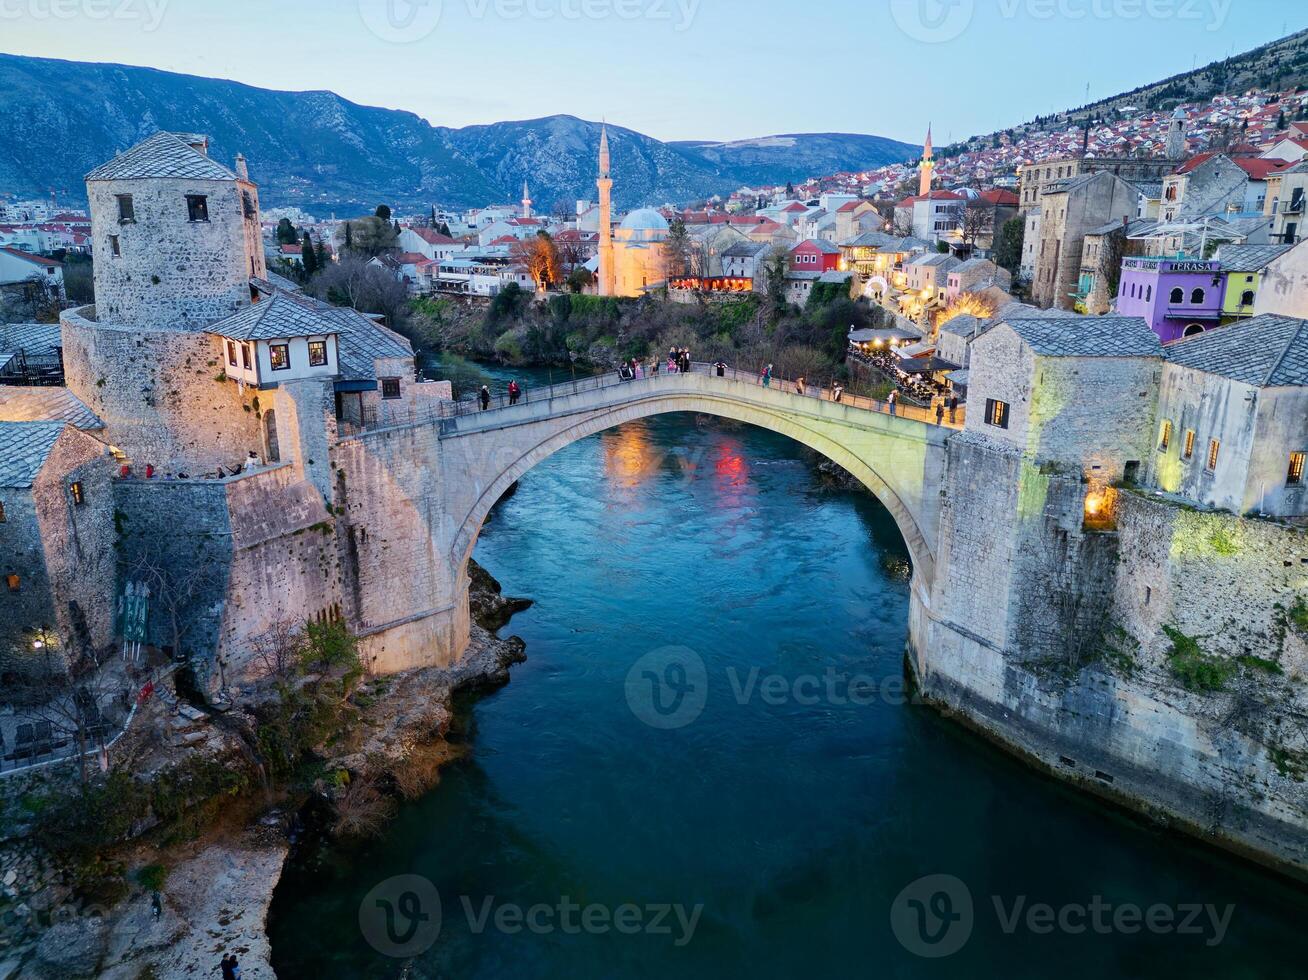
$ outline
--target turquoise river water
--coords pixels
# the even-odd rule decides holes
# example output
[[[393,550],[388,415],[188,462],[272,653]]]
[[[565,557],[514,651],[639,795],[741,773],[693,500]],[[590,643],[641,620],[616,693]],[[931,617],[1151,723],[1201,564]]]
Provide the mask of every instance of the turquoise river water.
[[[548,978],[705,977],[1303,977],[1308,894],[1231,857],[1164,833],[1040,776],[901,694],[910,568],[896,525],[871,496],[825,488],[799,446],[761,430],[668,415],[623,426],[577,443],[538,466],[493,513],[475,555],[512,593],[537,600],[508,627],[527,641],[529,657],[506,688],[462,704],[456,731],[470,751],[426,798],[403,807],[383,839],[356,845],[311,848],[292,860],[276,893],[269,925],[280,977]],[[423,905],[440,934],[404,958],[382,955],[361,930],[360,905],[392,876],[421,875],[441,900]]]

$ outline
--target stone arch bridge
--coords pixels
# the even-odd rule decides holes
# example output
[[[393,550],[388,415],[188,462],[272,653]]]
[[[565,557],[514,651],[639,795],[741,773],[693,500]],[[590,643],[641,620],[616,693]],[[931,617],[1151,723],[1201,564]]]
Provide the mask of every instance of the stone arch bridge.
[[[538,463],[577,440],[622,423],[669,412],[694,412],[752,424],[790,437],[843,466],[874,493],[895,519],[913,559],[915,597],[927,603],[934,575],[941,486],[949,427],[936,425],[927,410],[902,407],[895,416],[882,404],[845,395],[839,403],[815,387],[800,395],[789,381],[763,387],[754,376],[728,371],[721,377],[706,364],[690,372],[622,382],[613,374],[529,392],[516,406],[498,398],[486,412],[469,405],[446,406],[446,413],[341,438],[333,451],[336,508],[343,521],[345,574],[353,616],[372,670],[383,673],[424,665],[448,665],[467,647],[469,628],[466,566],[488,512],[512,484]]]

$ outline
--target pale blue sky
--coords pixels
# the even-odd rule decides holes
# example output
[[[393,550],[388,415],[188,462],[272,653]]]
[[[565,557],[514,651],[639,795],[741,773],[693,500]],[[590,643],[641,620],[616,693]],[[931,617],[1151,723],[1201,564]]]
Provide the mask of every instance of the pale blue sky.
[[[732,139],[786,132],[862,131],[920,143],[927,119],[934,120],[937,143],[1013,124],[1084,100],[1116,93],[1252,47],[1308,25],[1308,7],[1299,0],[0,0],[0,50],[10,53],[142,65],[284,89],[329,88],[356,102],[414,111],[435,123],[456,126],[563,113],[610,120],[663,139]]]

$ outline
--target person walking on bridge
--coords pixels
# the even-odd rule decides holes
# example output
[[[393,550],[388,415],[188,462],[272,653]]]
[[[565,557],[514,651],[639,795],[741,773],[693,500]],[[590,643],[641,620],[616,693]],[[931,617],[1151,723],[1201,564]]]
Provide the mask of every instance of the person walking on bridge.
[[[770,388],[772,378],[773,364],[767,364],[760,377],[760,382],[764,388]]]
[[[795,383],[796,387],[796,393],[801,396],[806,395],[806,378],[802,375],[798,377]]]
[[[725,371],[727,366],[723,360],[719,358],[714,365],[717,377],[721,378],[725,378]]]
[[[889,414],[893,416],[897,415],[898,390],[892,390],[889,394],[887,400]]]
[[[509,399],[510,405],[516,405],[520,397],[521,390],[515,379],[511,380],[508,387]]]
[[[936,403],[935,416],[937,426],[943,425],[943,421],[945,410],[945,405],[943,399]]]
[[[480,388],[479,397],[480,405],[482,412],[488,409],[490,404],[491,398],[490,392],[488,386],[484,385]]]
[[[843,397],[844,387],[840,381],[836,381],[833,383],[832,396],[832,400],[837,403],[841,402]]]
[[[958,404],[958,399],[957,395],[951,395],[949,402],[949,421],[951,425],[956,424],[956,420]]]

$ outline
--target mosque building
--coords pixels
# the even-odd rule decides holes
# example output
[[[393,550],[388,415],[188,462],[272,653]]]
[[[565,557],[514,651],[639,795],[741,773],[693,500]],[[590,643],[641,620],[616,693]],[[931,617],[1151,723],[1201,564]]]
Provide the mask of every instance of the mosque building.
[[[598,290],[600,295],[633,297],[641,295],[651,287],[663,283],[667,277],[665,246],[670,230],[667,220],[656,209],[644,208],[631,211],[614,231],[612,223],[610,153],[607,131],[603,128],[599,151],[599,176],[597,183],[599,194],[599,267]]]

